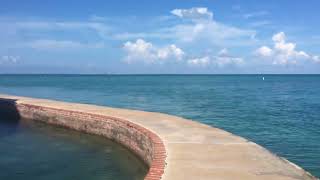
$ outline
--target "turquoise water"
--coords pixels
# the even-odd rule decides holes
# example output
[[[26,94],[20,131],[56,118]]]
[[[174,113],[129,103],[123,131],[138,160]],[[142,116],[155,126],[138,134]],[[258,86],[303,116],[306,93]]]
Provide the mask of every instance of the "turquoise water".
[[[247,138],[267,148],[276,154],[280,155],[301,166],[320,178],[320,75],[264,75],[264,82],[261,75],[159,75],[155,76],[147,75],[126,75],[119,76],[105,75],[94,75],[88,76],[80,75],[3,75],[0,78],[0,93],[5,93],[75,102],[86,103],[161,112],[177,115],[224,129],[233,133]]]
[[[9,123],[5,119],[1,119],[0,124],[0,179],[3,180],[57,180],[61,179],[96,180],[123,180],[142,179],[147,172],[147,168],[141,161],[125,148],[113,142],[101,137],[81,133],[37,122],[27,121],[20,121],[16,123]]]

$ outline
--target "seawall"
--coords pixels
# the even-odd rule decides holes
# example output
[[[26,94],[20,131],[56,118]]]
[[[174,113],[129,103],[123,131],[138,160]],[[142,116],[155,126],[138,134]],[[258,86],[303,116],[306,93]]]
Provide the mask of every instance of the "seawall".
[[[306,171],[294,164],[269,152],[269,151],[258,145],[245,139],[222,130],[199,123],[174,116],[158,113],[114,108],[83,104],[70,103],[41,99],[4,95],[0,95],[0,106],[1,112],[16,118],[21,118],[42,121],[51,124],[58,125],[88,133],[100,135],[113,140],[125,146],[139,156],[149,167],[149,171],[145,179],[151,180],[162,179],[168,180],[203,179],[275,179],[316,179]]]

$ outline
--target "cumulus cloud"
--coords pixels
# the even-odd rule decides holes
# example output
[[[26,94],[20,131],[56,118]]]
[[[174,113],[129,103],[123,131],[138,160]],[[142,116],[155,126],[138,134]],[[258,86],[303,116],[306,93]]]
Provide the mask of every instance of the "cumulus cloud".
[[[314,56],[310,55],[303,51],[300,51],[296,50],[296,43],[286,42],[286,36],[284,32],[280,32],[278,33],[273,35],[272,40],[274,44],[274,45],[273,49],[267,46],[263,46],[256,50],[255,54],[260,57],[271,60],[273,65],[282,65],[297,64],[299,60],[310,60],[316,62],[320,62],[317,60],[319,60],[318,56]]]
[[[266,46],[263,46],[261,47],[256,50],[256,54],[257,54],[264,57],[269,57],[273,55],[273,50],[270,48]]]
[[[158,47],[153,45],[153,44],[142,39],[138,39],[134,42],[128,41],[123,45],[123,49],[126,51],[127,55],[124,59],[129,63],[130,63],[134,61],[140,61],[148,63],[162,62],[169,59],[177,60],[181,60],[184,55],[184,51],[173,44],[163,47]]]
[[[192,67],[222,67],[232,65],[236,65],[236,66],[244,64],[243,58],[233,56],[229,53],[227,49],[222,49],[215,55],[209,55],[194,57],[190,58],[184,51],[173,44],[162,47],[158,47],[149,42],[142,39],[138,39],[133,42],[129,41],[123,44],[123,48],[127,54],[124,60],[129,63],[135,62],[154,63],[163,63],[167,60],[172,60],[179,61],[188,65]]]
[[[197,66],[206,67],[211,64],[211,58],[208,56],[203,56],[205,57],[194,58],[190,59],[187,61],[188,65],[193,66]]]
[[[233,57],[235,56],[230,55],[227,49],[223,49],[218,53],[218,57],[217,55],[215,62],[218,66],[223,66],[232,64],[233,65],[240,65],[244,63],[243,58],[237,57]]]
[[[192,7],[194,8],[186,9],[175,9],[171,11],[172,14],[181,18],[194,19],[206,19],[211,20],[213,18],[213,14],[212,12],[207,9],[209,8],[203,7]]]
[[[0,64],[13,64],[17,63],[20,59],[20,56],[5,55],[3,56],[2,56],[0,60]]]
[[[230,65],[242,65],[244,62],[243,58],[232,56],[229,53],[227,49],[221,49],[215,56],[211,56],[207,55],[207,56],[189,59],[187,62],[188,65],[193,66],[203,67],[207,67],[211,65],[213,66],[222,67]]]

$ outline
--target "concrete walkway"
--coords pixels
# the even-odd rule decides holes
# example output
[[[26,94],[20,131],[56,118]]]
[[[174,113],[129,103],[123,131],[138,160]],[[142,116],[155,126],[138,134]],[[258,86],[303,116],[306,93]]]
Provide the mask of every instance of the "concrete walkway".
[[[184,180],[188,179],[195,180],[231,180],[240,179],[247,180],[255,179],[271,180],[269,179],[280,180],[317,179],[296,165],[276,156],[260,146],[243,138],[217,128],[212,127],[193,121],[188,120],[178,117],[160,113],[148,112],[114,108],[82,104],[61,102],[49,100],[21,97],[4,95],[0,95],[0,98],[15,99],[17,104],[29,104],[39,106],[91,113],[110,116],[126,120],[138,125],[142,126],[157,134],[164,142],[167,155],[165,171],[161,179],[170,180]]]

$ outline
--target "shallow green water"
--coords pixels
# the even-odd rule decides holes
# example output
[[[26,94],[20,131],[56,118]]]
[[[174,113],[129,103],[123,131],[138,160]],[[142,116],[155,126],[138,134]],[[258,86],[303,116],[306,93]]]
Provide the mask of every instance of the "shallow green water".
[[[26,121],[20,121],[16,123],[8,123],[11,121],[4,121],[4,119],[0,119],[0,180],[70,180],[74,179],[81,180],[122,180],[143,179],[147,171],[147,167],[135,156],[123,147],[102,137],[80,133],[75,131],[53,126],[38,122]]]
[[[224,129],[233,133],[247,138],[267,148],[277,154],[284,157],[320,177],[320,75],[121,75],[29,75],[1,75],[0,80],[0,93],[5,93],[75,102],[86,103],[167,113],[177,115]]]

